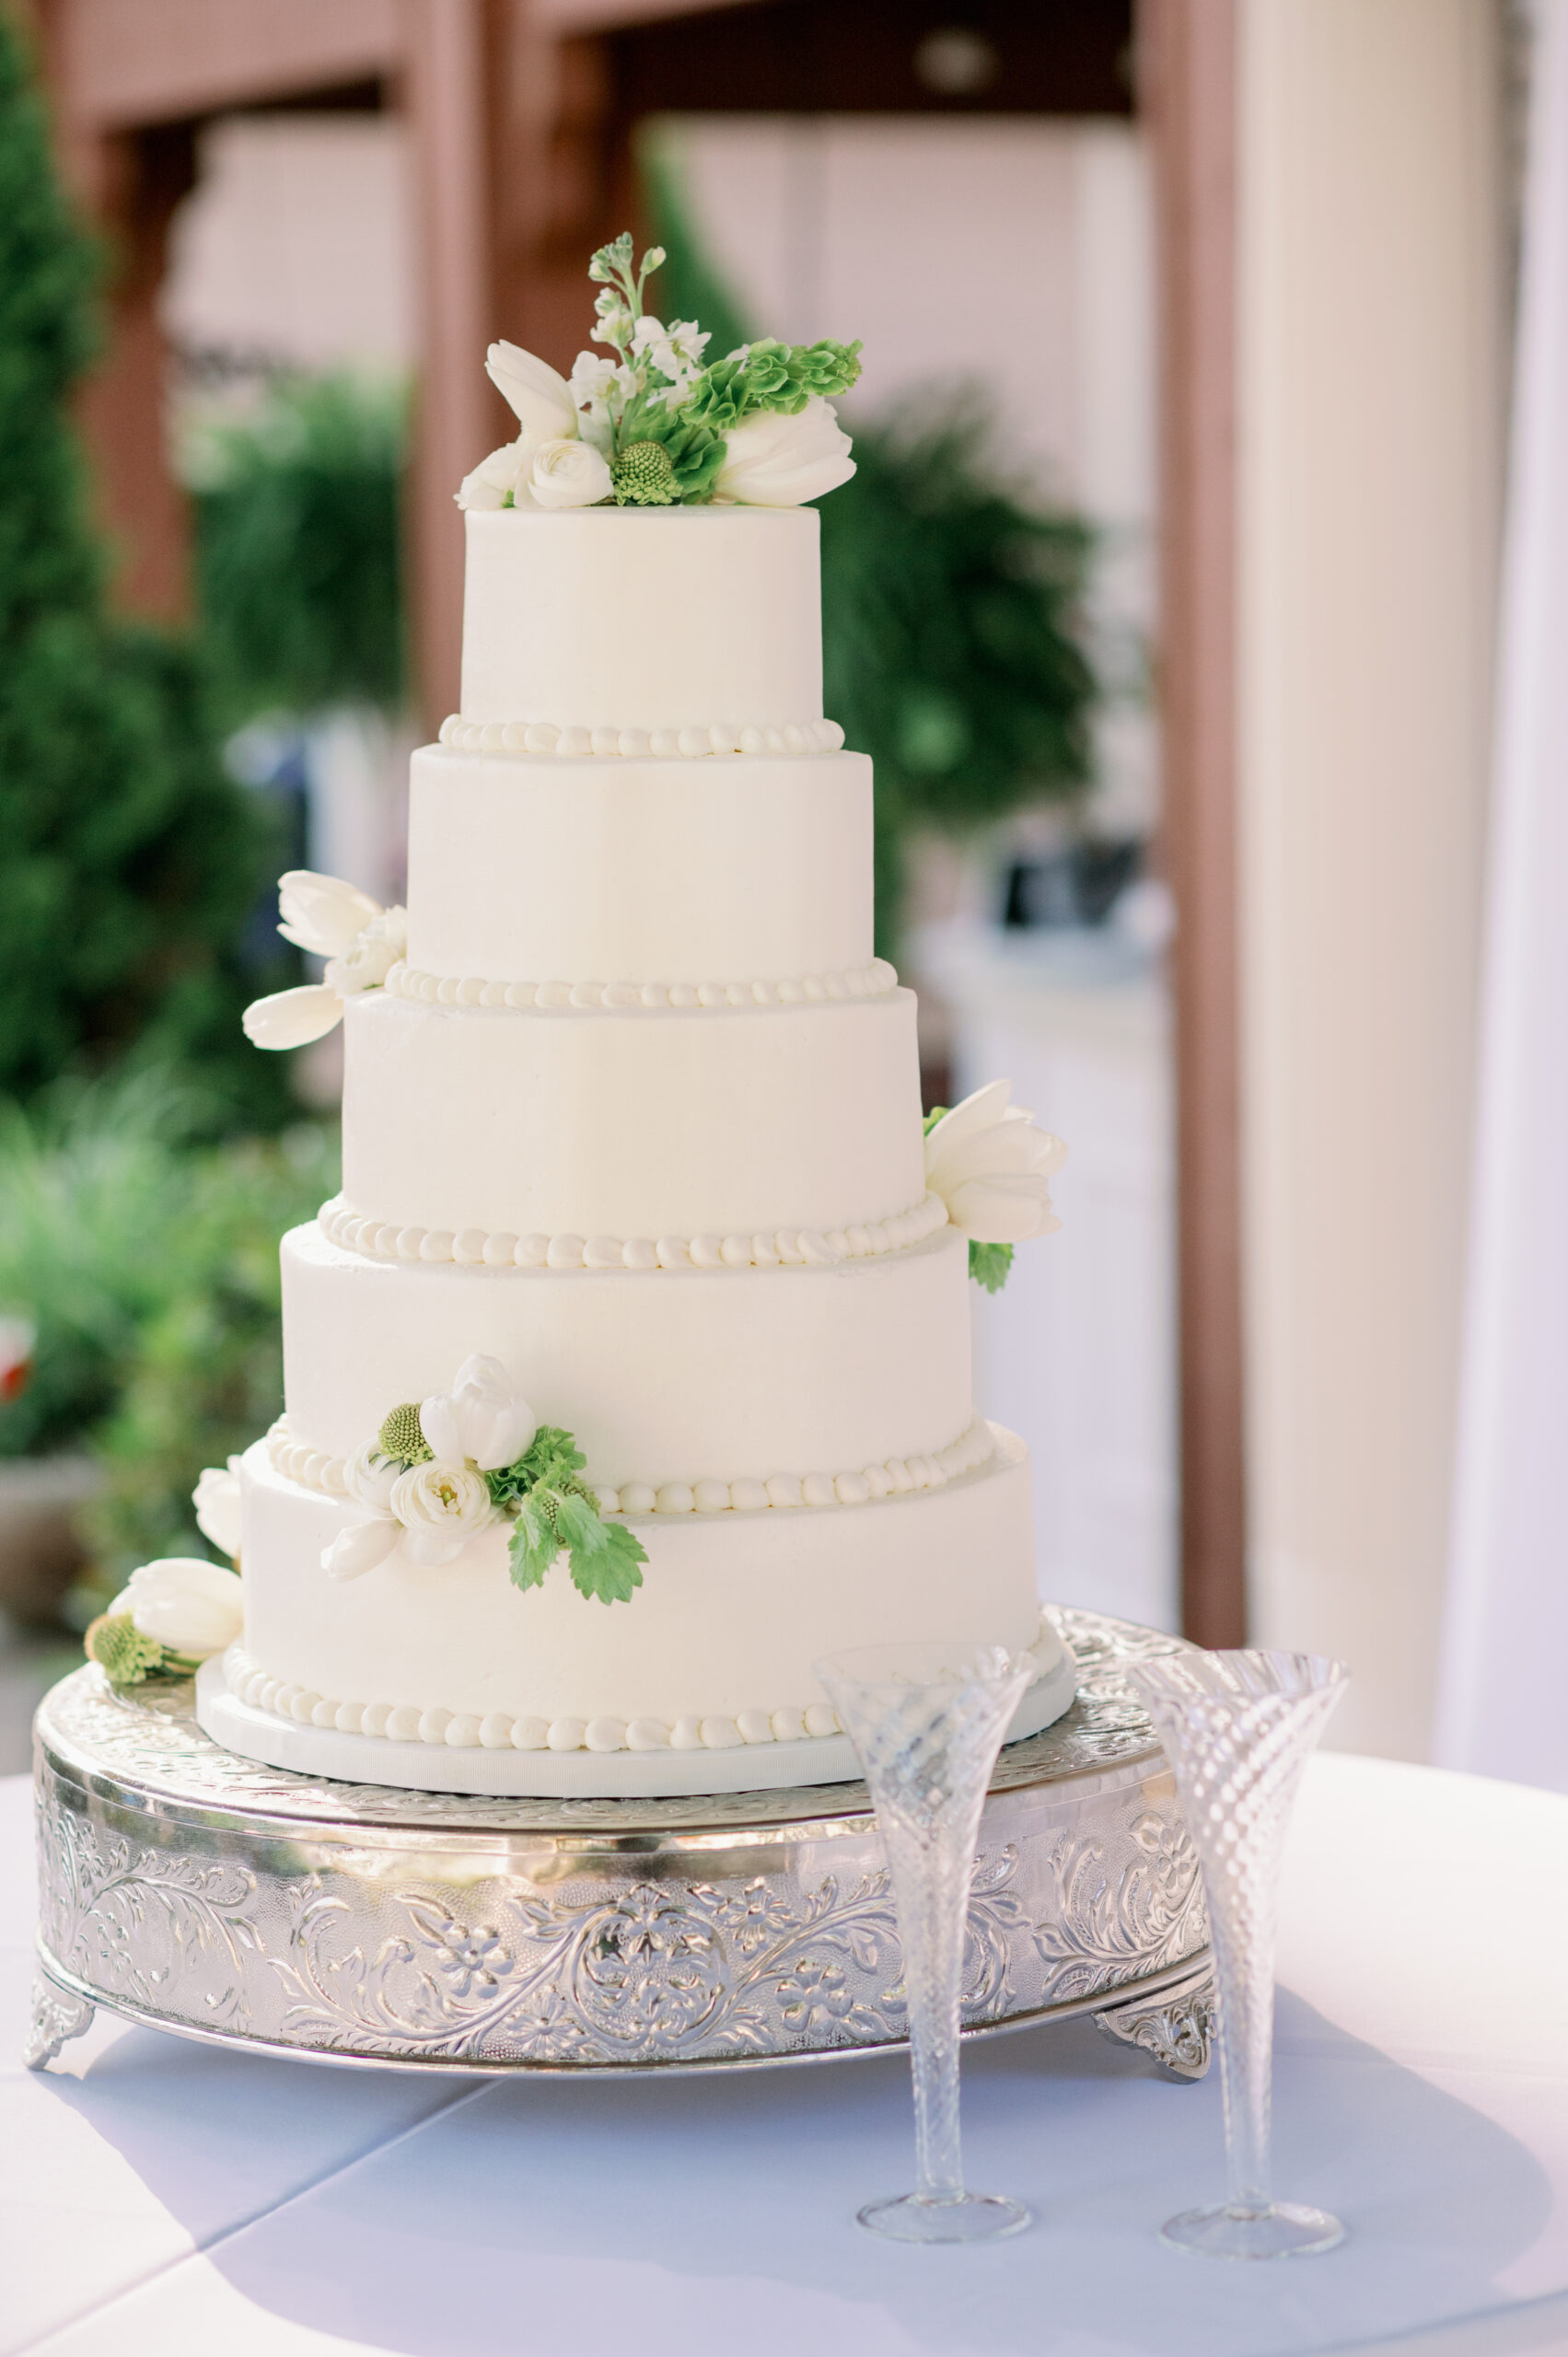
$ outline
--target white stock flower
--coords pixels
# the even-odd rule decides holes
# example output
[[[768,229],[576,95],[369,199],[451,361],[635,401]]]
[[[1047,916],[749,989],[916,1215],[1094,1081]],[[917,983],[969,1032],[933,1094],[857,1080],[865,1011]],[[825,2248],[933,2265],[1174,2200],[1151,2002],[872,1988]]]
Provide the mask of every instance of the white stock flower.
[[[618,381],[617,363],[609,357],[584,351],[577,355],[569,382],[569,389],[579,409],[592,402],[606,402]]]
[[[678,358],[694,369],[701,367],[706,344],[710,341],[711,331],[701,331],[695,321],[676,321],[669,330],[668,341]]]
[[[135,1569],[126,1589],[109,1609],[114,1617],[128,1611],[139,1634],[189,1659],[203,1660],[221,1651],[240,1635],[243,1620],[241,1583],[234,1573],[201,1558],[165,1558]]]
[[[233,1559],[239,1553],[241,1493],[238,1456],[230,1456],[225,1468],[208,1467],[203,1470],[192,1496],[198,1527],[210,1542]]]
[[[340,1581],[360,1577],[389,1556],[404,1536],[401,1523],[390,1515],[379,1515],[345,1527],[320,1557],[321,1567],[330,1578]]]
[[[286,872],[279,878],[280,935],[296,946],[329,958],[343,954],[365,929],[384,913],[378,901],[343,879],[313,871],[299,870]]]
[[[354,995],[382,984],[393,965],[402,960],[407,949],[407,911],[401,905],[383,911],[368,923],[344,953],[331,959],[325,970],[325,982],[342,996]]]
[[[823,397],[814,394],[797,414],[759,411],[744,417],[725,435],[726,456],[713,489],[715,501],[792,507],[818,497],[848,480],[855,472],[850,438],[838,424],[835,410]]]
[[[326,984],[302,986],[266,996],[253,1003],[243,1012],[242,1024],[247,1037],[259,1047],[270,1050],[285,1050],[307,1044],[328,1034],[342,1017],[343,1003],[337,992]]]
[[[494,512],[510,505],[528,505],[528,475],[540,437],[525,431],[513,442],[489,454],[476,468],[464,477],[455,496],[458,505],[466,511]]]
[[[611,298],[598,313],[598,324],[593,332],[594,340],[622,349],[628,343],[633,331],[633,322],[630,313],[618,302]]]
[[[599,451],[583,439],[561,437],[541,442],[535,453],[529,481],[532,496],[540,508],[563,510],[588,506],[609,496],[612,487],[610,469]]]
[[[392,1511],[405,1532],[405,1550],[411,1562],[432,1568],[448,1562],[496,1517],[483,1475],[464,1465],[434,1461],[410,1468],[400,1475],[392,1490]]]
[[[981,1087],[943,1116],[924,1139],[926,1186],[945,1202],[951,1223],[977,1241],[1016,1243],[1055,1231],[1061,1224],[1052,1212],[1048,1178],[1065,1162],[1067,1149],[1061,1140],[1036,1126],[1030,1111],[1009,1104],[1011,1083],[1000,1080]]]
[[[509,1466],[530,1446],[538,1426],[531,1406],[516,1391],[505,1368],[497,1360],[476,1353],[460,1365],[449,1394],[428,1398],[420,1409],[420,1429],[437,1459],[452,1465],[470,1462],[484,1472]]]
[[[536,441],[575,436],[576,430],[575,407],[568,383],[543,360],[504,340],[489,346],[486,358],[487,373],[518,418],[525,433]]]

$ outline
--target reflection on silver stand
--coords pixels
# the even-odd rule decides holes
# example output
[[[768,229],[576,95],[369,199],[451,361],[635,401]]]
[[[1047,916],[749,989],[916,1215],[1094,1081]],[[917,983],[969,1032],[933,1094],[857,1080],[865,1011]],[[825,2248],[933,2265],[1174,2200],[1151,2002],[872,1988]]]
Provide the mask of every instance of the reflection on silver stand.
[[[901,1965],[886,1866],[863,1783],[687,1800],[491,1800],[348,1784],[268,1769],[217,1748],[195,1725],[188,1684],[128,1702],[87,1667],[61,1681],[40,1708],[35,1739],[41,1887],[39,1974],[27,2062],[41,2068],[104,2007],[122,2018],[213,2042],[328,2062],[466,2072],[661,2072],[819,2061],[905,2044]],[[1180,2079],[1207,2070],[1213,2022],[1212,1970],[1199,1870],[1156,1735],[1124,1679],[1128,1665],[1179,1650],[1179,1640],[1078,1611],[1056,1615],[1081,1666],[1078,1700],[1052,1727],[1002,1752],[982,1819],[965,1955],[963,2019],[966,2037],[1082,2014]]]

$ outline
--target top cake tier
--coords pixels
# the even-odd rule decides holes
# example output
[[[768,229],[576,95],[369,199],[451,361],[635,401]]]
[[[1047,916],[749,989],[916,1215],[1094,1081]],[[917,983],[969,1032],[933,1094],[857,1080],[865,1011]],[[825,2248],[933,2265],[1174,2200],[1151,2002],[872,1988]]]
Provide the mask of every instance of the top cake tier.
[[[540,724],[562,732],[802,728],[822,720],[819,517],[812,509],[678,506],[667,508],[468,511],[460,718],[466,724]]]

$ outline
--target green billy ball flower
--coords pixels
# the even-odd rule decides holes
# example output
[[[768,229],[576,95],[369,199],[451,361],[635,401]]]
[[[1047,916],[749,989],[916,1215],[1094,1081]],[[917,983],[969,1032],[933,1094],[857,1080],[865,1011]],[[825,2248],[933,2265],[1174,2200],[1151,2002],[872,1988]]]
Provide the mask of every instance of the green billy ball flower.
[[[377,1438],[377,1446],[382,1455],[408,1466],[431,1461],[434,1453],[424,1439],[420,1422],[420,1411],[418,1403],[404,1403],[393,1409],[382,1422]]]
[[[100,1666],[112,1685],[120,1689],[139,1683],[164,1667],[165,1655],[162,1645],[138,1631],[130,1613],[101,1616],[89,1624],[84,1638],[84,1648],[88,1657]]]
[[[616,504],[659,505],[677,504],[680,496],[674,466],[668,452],[661,443],[651,440],[633,442],[623,453],[611,471]]]

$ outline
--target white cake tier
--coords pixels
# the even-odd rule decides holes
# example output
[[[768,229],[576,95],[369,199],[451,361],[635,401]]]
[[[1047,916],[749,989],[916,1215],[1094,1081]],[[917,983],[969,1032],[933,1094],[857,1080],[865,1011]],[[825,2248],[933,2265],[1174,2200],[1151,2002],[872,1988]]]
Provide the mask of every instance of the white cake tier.
[[[505,1532],[492,1529],[441,1570],[417,1569],[397,1555],[351,1584],[328,1580],[319,1559],[356,1508],[280,1477],[259,1445],[243,1459],[244,1689],[248,1700],[295,1720],[433,1745],[612,1749],[722,1747],[831,1733],[833,1723],[810,1664],[823,1653],[896,1637],[1037,1645],[1041,1632],[1034,1580],[1028,1463],[1022,1443],[996,1427],[989,1464],[937,1491],[867,1505],[632,1522],[649,1556],[633,1598],[609,1608],[580,1596],[559,1562],[540,1589],[521,1594],[510,1582]]]
[[[525,1011],[433,1005],[375,991],[346,1002],[343,1194],[358,1213],[381,1225],[455,1237],[465,1231],[624,1239],[836,1231],[890,1218],[920,1203],[925,1193],[913,995],[901,989],[856,1002],[727,1011],[665,1009]]]
[[[371,1260],[335,1247],[312,1225],[288,1234],[282,1249],[286,1416],[294,1440],[329,1459],[350,1457],[372,1441],[391,1408],[447,1390],[461,1363],[476,1352],[499,1360],[541,1421],[574,1432],[596,1488],[723,1482],[838,1474],[946,1452],[971,1424],[966,1239],[948,1227],[912,1251],[836,1266],[674,1272],[515,1271]]]
[[[735,730],[796,727],[822,719],[818,515],[811,509],[676,507],[666,509],[508,510],[468,513],[460,717],[466,724],[538,723],[561,730]]]
[[[559,984],[563,997],[575,984],[752,985],[864,970],[872,962],[872,770],[865,757],[845,753],[784,760],[482,760],[429,748],[412,756],[410,813],[409,965],[436,975]]]

